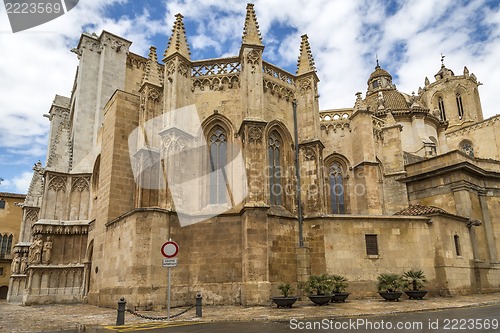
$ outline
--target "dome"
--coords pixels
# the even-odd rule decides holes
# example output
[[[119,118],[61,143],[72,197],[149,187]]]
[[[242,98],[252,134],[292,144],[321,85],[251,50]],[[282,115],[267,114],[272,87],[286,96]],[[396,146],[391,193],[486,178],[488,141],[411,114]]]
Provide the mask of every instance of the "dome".
[[[404,94],[399,92],[396,90],[384,90],[376,94],[372,94],[367,96],[365,101],[372,111],[377,111],[382,103],[385,109],[390,109],[393,111],[405,111],[409,110],[409,104],[407,99]]]
[[[372,72],[367,82],[367,84],[371,84],[370,83],[373,79],[378,78],[383,76],[388,77],[392,80],[392,76],[384,69],[383,69],[377,64],[376,68],[375,66],[375,71]]]
[[[380,67],[377,59],[377,64],[374,72],[372,72],[367,82],[368,88],[367,94],[370,95],[376,93],[381,90],[388,90],[395,89],[395,87],[392,83],[392,76],[384,69]]]

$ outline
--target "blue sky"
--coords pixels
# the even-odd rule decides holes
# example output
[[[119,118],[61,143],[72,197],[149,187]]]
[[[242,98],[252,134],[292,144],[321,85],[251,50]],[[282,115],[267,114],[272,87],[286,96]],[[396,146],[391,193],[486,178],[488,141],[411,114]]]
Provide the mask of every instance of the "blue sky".
[[[356,91],[365,92],[367,79],[374,68],[376,54],[381,65],[391,73],[399,90],[407,93],[416,92],[427,76],[433,82],[433,75],[439,70],[441,53],[446,55],[445,64],[457,74],[461,74],[465,65],[483,83],[480,92],[485,118],[499,113],[500,97],[498,93],[498,83],[500,75],[500,0],[495,0],[349,0],[255,0],[254,4],[265,47],[264,59],[295,73],[301,35],[307,32],[320,79],[320,109],[353,107]],[[160,59],[167,44],[176,13],[183,13],[193,59],[211,58],[238,54],[245,15],[246,1],[228,0],[169,0],[165,1],[119,0],[80,0],[79,4],[70,12],[48,23],[16,34],[12,34],[4,6],[0,5],[0,136],[0,177],[4,179],[0,187],[0,191],[22,193],[27,191],[33,164],[40,160],[44,163],[48,137],[49,121],[42,115],[47,113],[55,94],[70,96],[78,59],[69,50],[77,45],[80,34],[85,31],[99,34],[104,29],[133,41],[131,51],[146,56],[150,45],[156,45]]]

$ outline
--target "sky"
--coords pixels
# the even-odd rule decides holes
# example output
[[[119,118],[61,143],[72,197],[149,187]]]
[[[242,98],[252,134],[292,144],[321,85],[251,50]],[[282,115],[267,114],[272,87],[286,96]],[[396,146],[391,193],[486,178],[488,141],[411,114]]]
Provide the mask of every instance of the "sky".
[[[460,75],[466,65],[482,84],[479,90],[485,118],[499,114],[500,96],[498,92],[500,77],[500,0],[254,0],[256,14],[265,47],[264,59],[295,74],[301,35],[308,34],[319,77],[320,106],[322,110],[354,106],[356,91],[366,92],[366,82],[378,58],[382,67],[390,72],[399,91],[410,93],[423,86],[426,76],[432,81],[441,65],[441,54],[445,55],[445,66]],[[150,44],[156,46],[160,60],[167,45],[176,14],[183,14],[192,60],[238,55],[240,47],[247,2],[235,0],[81,0],[72,10],[50,22],[18,33],[12,33],[4,5],[0,4],[0,177],[0,192],[26,193],[31,178],[33,164],[40,160],[45,164],[49,122],[43,115],[47,113],[56,94],[70,96],[78,60],[69,50],[77,46],[81,33],[108,31],[132,41],[131,52],[147,56]]]

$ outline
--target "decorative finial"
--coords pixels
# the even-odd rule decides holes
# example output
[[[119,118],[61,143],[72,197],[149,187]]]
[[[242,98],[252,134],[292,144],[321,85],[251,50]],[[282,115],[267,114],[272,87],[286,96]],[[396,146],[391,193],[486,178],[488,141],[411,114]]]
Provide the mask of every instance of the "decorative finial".
[[[375,69],[379,69],[380,68],[379,63],[378,55],[376,52],[376,65]]]
[[[305,34],[300,37],[302,38],[300,48],[300,52],[298,60],[297,69],[297,75],[298,75],[313,71],[316,71],[315,65],[308,38],[307,34]]]
[[[157,61],[156,47],[152,46],[151,45],[145,70],[142,81],[143,84],[147,82],[161,87],[161,70],[159,65]]]
[[[263,45],[258,23],[253,4],[249,3],[246,8],[246,16],[244,26],[242,41],[243,44],[259,45]]]
[[[175,15],[176,19],[174,26],[172,30],[172,34],[169,40],[168,46],[164,54],[164,58],[166,58],[174,53],[178,53],[185,57],[186,59],[190,60],[190,52],[189,47],[186,36],[186,33],[183,21],[183,16],[179,13]]]

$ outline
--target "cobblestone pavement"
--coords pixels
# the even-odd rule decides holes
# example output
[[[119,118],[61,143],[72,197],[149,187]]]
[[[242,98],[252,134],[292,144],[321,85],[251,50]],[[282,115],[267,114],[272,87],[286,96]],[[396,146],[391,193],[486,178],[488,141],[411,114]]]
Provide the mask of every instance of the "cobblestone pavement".
[[[292,309],[278,309],[274,306],[260,307],[226,306],[203,306],[203,318],[196,318],[194,308],[179,317],[174,318],[171,322],[200,321],[287,320],[294,318],[331,318],[355,316],[381,315],[402,312],[422,311],[494,304],[500,304],[500,293],[493,293],[451,297],[439,297],[427,298],[422,301],[403,299],[399,302],[386,302],[380,298],[356,299],[350,299],[345,303],[337,303],[319,307],[306,300],[297,302]],[[0,305],[0,332],[11,333],[53,331],[68,329],[76,329],[82,331],[91,331],[93,327],[115,325],[117,309],[102,308],[84,304],[25,306],[1,300]],[[152,321],[135,317],[131,313],[126,313],[125,324],[134,324],[147,323]],[[140,311],[142,315],[162,317],[166,315],[166,310],[160,311]],[[171,309],[171,315],[181,312],[183,308]]]

